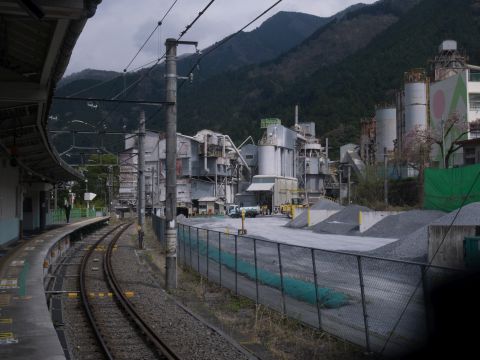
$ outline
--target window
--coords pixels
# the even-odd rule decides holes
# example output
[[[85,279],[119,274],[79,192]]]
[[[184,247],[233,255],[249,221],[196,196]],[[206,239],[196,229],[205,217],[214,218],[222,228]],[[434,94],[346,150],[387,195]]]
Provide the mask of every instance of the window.
[[[470,110],[480,110],[480,94],[470,94],[469,96],[470,106]]]

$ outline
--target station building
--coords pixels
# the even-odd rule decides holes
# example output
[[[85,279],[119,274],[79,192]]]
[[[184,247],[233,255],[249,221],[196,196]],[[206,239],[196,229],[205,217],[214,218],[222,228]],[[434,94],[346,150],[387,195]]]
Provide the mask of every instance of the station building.
[[[27,6],[19,1],[1,1],[0,6],[0,248],[22,237],[23,231],[42,229],[48,225],[50,220],[50,192],[57,183],[81,179],[82,175],[70,167],[58,156],[49,139],[47,129],[48,115],[54,89],[66,69],[74,46],[88,18],[94,15],[98,1],[93,0],[79,1],[45,1],[39,0]]]

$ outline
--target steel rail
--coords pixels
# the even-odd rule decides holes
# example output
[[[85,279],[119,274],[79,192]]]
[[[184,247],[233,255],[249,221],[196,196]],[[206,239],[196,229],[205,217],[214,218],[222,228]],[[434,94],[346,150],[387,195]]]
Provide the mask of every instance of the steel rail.
[[[125,224],[120,224],[112,229],[101,237],[87,252],[83,258],[80,269],[80,291],[83,305],[88,318],[96,337],[100,344],[105,354],[108,359],[113,360],[114,358],[102,336],[99,328],[96,323],[92,310],[91,311],[92,306],[88,298],[88,294],[86,288],[86,282],[85,273],[86,267],[88,260],[95,249],[106,237],[119,228]],[[125,226],[124,230],[127,228]]]
[[[110,286],[116,298],[131,319],[152,345],[156,348],[160,355],[170,360],[178,360],[182,359],[174,353],[160,338],[155,332],[142,318],[135,309],[135,307],[123,292],[121,287],[114,273],[111,260],[114,247],[120,237],[121,234],[128,226],[113,238],[109,245],[105,254],[104,263],[104,271]]]

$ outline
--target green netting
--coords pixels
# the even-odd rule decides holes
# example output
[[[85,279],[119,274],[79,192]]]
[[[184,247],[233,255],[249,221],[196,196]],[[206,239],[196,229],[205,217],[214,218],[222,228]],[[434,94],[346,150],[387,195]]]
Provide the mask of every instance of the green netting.
[[[440,169],[425,169],[424,192],[424,208],[432,210],[440,210],[449,212],[459,208],[466,199],[466,204],[480,201],[480,180],[472,187],[476,177],[480,171],[480,164],[460,168]],[[471,188],[472,190],[467,200],[466,197]]]
[[[316,304],[315,289],[315,284],[310,282],[297,279],[287,276],[283,276],[283,285],[285,294],[293,298],[313,304]],[[348,303],[348,297],[344,294],[325,287],[318,287],[318,300],[321,306],[328,308],[338,308]],[[235,255],[224,251],[219,252],[218,247],[214,246],[210,243],[208,249],[208,258],[213,261],[219,263],[232,270],[235,270]],[[261,268],[257,268],[257,274],[259,283],[279,289],[281,289],[281,276]],[[196,234],[192,233],[190,239],[191,243],[188,245],[189,239],[184,239],[180,230],[178,239],[185,245],[199,250],[200,255],[207,256],[207,246],[205,241],[200,239],[197,244]],[[237,258],[237,272],[240,274],[253,280],[256,278],[255,269],[255,265]]]

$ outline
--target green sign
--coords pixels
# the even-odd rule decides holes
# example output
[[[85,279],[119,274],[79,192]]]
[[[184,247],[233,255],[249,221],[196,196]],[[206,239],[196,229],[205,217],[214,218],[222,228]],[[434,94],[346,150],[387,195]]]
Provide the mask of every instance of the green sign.
[[[273,125],[281,125],[281,120],[277,118],[268,118],[264,119],[261,119],[261,127],[262,129],[266,129],[268,126]]]

